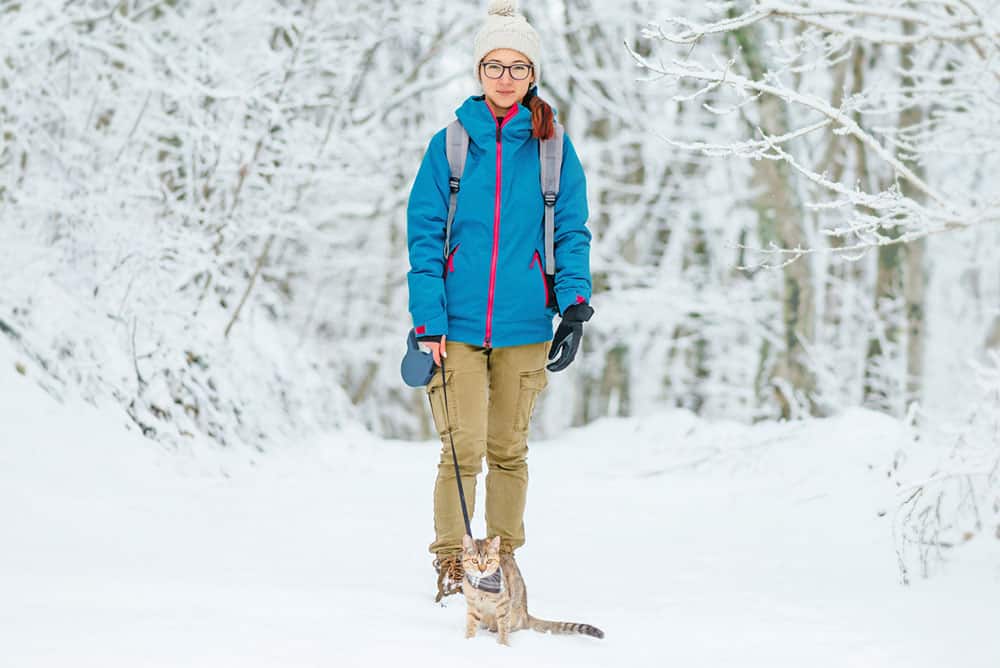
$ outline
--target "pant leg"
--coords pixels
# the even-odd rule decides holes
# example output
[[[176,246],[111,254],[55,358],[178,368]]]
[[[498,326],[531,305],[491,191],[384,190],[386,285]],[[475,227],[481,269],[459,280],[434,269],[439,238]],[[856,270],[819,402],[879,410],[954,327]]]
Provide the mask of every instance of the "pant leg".
[[[446,345],[447,357],[445,361],[448,399],[446,416],[441,373],[439,368],[427,389],[435,425],[442,442],[434,493],[434,518],[435,540],[430,546],[430,552],[438,554],[459,553],[465,529],[457,487],[447,423],[449,419],[470,520],[474,510],[477,477],[482,469],[482,460],[486,450],[486,435],[488,390],[487,359],[484,348],[459,342],[448,341]]]
[[[523,521],[528,480],[527,459],[527,438],[530,419],[539,393],[547,386],[547,372],[544,367],[551,342],[492,349],[489,364],[490,394],[488,410],[486,452],[488,467],[486,482],[486,520],[488,538],[499,535],[503,546],[513,550],[519,547],[525,542]]]

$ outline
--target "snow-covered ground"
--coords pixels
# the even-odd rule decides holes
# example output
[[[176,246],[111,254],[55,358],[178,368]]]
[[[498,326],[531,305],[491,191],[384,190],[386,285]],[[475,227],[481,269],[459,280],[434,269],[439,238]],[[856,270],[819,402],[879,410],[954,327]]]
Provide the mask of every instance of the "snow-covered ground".
[[[484,666],[654,666],[990,668],[1000,667],[1000,569],[979,537],[956,554],[943,575],[900,586],[890,528],[898,494],[886,472],[901,438],[895,421],[859,410],[830,420],[751,426],[704,422],[684,412],[667,412],[641,419],[605,420],[547,442],[532,442],[527,545],[518,553],[534,615],[552,619],[589,622],[606,630],[606,640],[517,632],[506,649],[487,633],[463,640],[463,601],[455,596],[436,606],[429,553],[431,492],[438,450],[436,444],[382,441],[359,430],[333,433],[262,454],[195,443],[188,450],[170,452],[138,435],[117,407],[97,408],[78,402],[57,403],[36,385],[37,370],[28,364],[26,377],[13,369],[20,358],[0,339],[0,663],[1,667],[298,666],[458,666],[472,657]]]

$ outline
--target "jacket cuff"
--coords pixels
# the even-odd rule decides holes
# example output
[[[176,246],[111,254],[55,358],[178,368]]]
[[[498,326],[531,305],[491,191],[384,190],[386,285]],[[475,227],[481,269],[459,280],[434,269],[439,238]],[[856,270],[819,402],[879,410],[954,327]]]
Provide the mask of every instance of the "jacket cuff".
[[[576,304],[585,303],[583,304],[589,303],[589,297],[579,294],[575,291],[565,292],[561,292],[557,291],[556,296],[559,309],[560,315],[564,315],[567,309]]]
[[[414,322],[415,334],[419,341],[423,337],[438,337],[448,334],[448,322],[446,313],[442,312],[440,315],[424,322]]]

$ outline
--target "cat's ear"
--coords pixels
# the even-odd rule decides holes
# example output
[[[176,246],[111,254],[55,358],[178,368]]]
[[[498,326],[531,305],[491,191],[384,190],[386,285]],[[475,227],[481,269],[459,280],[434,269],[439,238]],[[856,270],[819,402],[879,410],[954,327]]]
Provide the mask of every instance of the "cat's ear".
[[[467,534],[463,536],[463,545],[464,549],[468,550],[472,550],[474,547],[474,542],[471,536]]]
[[[500,536],[495,536],[490,542],[489,546],[491,551],[499,551],[500,545]]]

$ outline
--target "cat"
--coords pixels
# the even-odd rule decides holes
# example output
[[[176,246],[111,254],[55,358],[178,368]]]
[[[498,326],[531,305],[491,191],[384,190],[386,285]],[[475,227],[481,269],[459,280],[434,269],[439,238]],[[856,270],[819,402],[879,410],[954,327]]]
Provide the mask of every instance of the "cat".
[[[479,626],[498,633],[498,643],[508,645],[509,632],[527,628],[542,632],[561,634],[579,633],[598,638],[604,638],[604,632],[590,624],[563,622],[555,622],[538,619],[528,614],[525,583],[512,554],[508,552],[501,553],[499,536],[490,539],[474,539],[467,535],[463,539],[462,563],[465,573],[462,585],[467,605],[465,638],[473,638]]]

